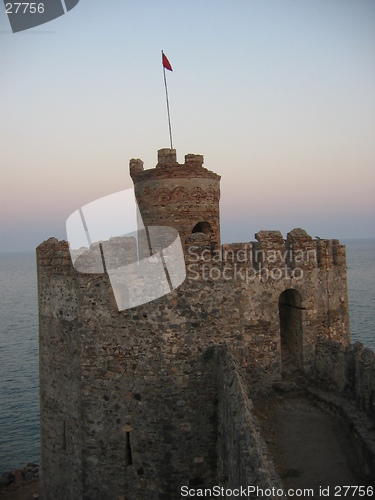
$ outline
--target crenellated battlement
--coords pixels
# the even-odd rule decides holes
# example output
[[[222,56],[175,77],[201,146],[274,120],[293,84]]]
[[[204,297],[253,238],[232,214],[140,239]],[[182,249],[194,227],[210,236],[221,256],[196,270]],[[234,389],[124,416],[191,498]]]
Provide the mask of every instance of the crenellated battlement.
[[[326,239],[318,239],[317,242],[317,259],[319,267],[328,267],[332,265],[342,266],[346,266],[346,253],[345,246],[340,244],[339,240],[335,239],[330,240]]]
[[[155,168],[148,169],[144,169],[143,161],[139,159],[131,159],[129,163],[129,171],[134,184],[144,181],[168,179],[177,179],[181,178],[190,179],[194,178],[203,179],[210,179],[220,181],[221,176],[203,167],[204,159],[203,155],[191,154],[185,155],[185,162],[181,164],[177,162],[175,149],[165,149],[158,150],[158,161]]]
[[[280,231],[268,231],[262,230],[255,234],[256,241],[223,244],[220,251],[211,249],[208,238],[197,238],[185,237],[185,244],[186,262],[192,261],[188,257],[194,255],[194,260],[198,261],[196,255],[201,254],[202,258],[198,260],[207,263],[225,266],[237,264],[247,268],[260,269],[267,268],[287,267],[291,269],[300,268],[304,269],[323,268],[331,266],[341,266],[345,273],[346,265],[345,246],[340,244],[338,240],[330,240],[314,239],[302,229],[297,228],[286,234],[288,238],[284,239]]]

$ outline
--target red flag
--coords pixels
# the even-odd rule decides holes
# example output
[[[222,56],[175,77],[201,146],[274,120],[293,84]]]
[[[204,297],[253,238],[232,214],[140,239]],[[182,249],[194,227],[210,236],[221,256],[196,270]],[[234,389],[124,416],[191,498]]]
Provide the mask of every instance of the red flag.
[[[170,71],[173,71],[171,65],[169,61],[163,52],[162,53],[162,61],[163,67]]]

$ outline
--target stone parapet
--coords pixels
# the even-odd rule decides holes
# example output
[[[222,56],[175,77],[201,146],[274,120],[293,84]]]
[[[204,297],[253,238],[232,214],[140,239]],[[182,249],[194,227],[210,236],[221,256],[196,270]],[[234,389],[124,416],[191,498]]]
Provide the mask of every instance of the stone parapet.
[[[319,337],[316,346],[316,377],[320,380],[324,380],[324,384],[329,384],[339,390],[339,392],[349,394],[356,401],[358,405],[368,416],[375,423],[375,353],[370,349],[365,347],[359,342],[343,346],[342,343],[321,337]]]
[[[247,394],[248,388],[242,376],[238,360],[224,347],[219,354],[218,377],[218,427],[219,431],[218,450],[218,467],[220,482],[225,489],[234,489],[240,486],[247,487],[257,487],[263,490],[282,490],[283,486],[281,480],[276,471],[265,442],[261,434],[259,423],[253,411],[253,404]]]
[[[186,178],[205,178],[219,181],[221,176],[203,167],[204,158],[203,155],[189,154],[185,155],[185,161],[182,165],[176,161],[176,150],[163,149],[158,151],[158,162],[155,168],[148,169],[144,170],[142,161],[138,159],[131,159],[129,165],[130,173],[131,177],[135,183],[152,180]]]

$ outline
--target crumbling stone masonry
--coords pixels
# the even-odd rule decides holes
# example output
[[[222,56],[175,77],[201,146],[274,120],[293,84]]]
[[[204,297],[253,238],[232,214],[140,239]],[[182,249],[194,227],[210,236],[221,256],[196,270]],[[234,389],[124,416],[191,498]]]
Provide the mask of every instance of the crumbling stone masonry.
[[[287,356],[308,374],[314,372],[317,336],[347,345],[350,340],[346,277],[345,248],[336,240],[315,240],[302,229],[294,229],[284,239],[279,231],[260,231],[253,242],[220,245],[219,176],[203,167],[203,156],[187,154],[184,164],[177,164],[175,150],[160,150],[156,169],[144,170],[141,160],[130,160],[130,172],[145,225],[168,225],[178,229],[185,251],[187,278],[177,290],[157,300],[132,309],[118,311],[107,274],[80,274],[72,266],[67,242],[51,238],[37,247],[40,333],[41,457],[41,499],[166,500],[180,498],[180,488],[184,486],[209,488],[222,482],[234,485],[235,449],[242,450],[243,432],[233,431],[234,419],[242,431],[246,422],[252,422],[248,401],[230,392],[242,384],[240,375],[230,374],[229,358],[234,360],[235,370],[243,372],[253,393],[280,379]],[[248,437],[256,462],[244,452],[243,474],[255,482],[277,482],[271,468],[264,478],[255,465],[262,463],[262,444],[255,424]],[[228,355],[218,355],[222,348]]]

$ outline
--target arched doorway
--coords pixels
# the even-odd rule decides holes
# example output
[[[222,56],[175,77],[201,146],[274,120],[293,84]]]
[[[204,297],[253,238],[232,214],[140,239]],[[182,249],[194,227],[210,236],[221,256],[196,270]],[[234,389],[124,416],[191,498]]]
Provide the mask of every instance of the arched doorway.
[[[282,373],[294,366],[301,369],[303,368],[303,343],[302,320],[302,313],[303,309],[301,296],[298,291],[292,289],[288,289],[281,293],[279,300],[280,337],[281,343],[281,355]]]
[[[203,233],[209,235],[211,235],[211,227],[209,223],[207,222],[198,222],[194,227],[192,231],[192,233]]]

